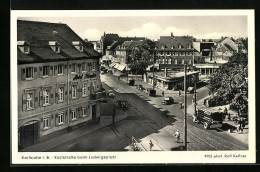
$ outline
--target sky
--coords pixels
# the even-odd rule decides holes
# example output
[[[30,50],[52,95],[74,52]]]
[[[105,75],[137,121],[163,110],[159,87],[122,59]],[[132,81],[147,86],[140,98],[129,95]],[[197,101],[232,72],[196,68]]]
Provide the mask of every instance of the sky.
[[[129,36],[146,37],[153,40],[158,40],[162,36],[170,36],[171,32],[176,36],[180,36],[187,35],[192,36],[198,39],[217,39],[223,36],[233,37],[235,38],[248,36],[247,25],[247,16],[153,16],[146,16],[122,17],[118,16],[118,17],[112,16],[114,17],[36,17],[22,17],[17,19],[24,20],[39,21],[57,23],[65,23],[70,27],[83,39],[87,38],[87,39],[92,41],[99,40],[104,33],[116,33],[120,36],[124,37]]]

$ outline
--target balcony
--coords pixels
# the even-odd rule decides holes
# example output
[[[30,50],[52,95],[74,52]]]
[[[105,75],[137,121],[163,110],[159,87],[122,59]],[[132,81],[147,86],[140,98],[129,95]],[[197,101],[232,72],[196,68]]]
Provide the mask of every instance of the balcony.
[[[90,97],[92,101],[93,100],[101,100],[101,101],[105,99],[106,97],[106,92],[104,91],[99,91],[101,92],[92,93]]]

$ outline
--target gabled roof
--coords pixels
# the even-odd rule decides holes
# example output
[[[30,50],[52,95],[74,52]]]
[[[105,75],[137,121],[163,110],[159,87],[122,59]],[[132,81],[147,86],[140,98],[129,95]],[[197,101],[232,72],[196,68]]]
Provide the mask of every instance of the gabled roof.
[[[136,46],[141,44],[143,42],[141,41],[126,41],[124,42],[123,43],[123,44],[117,46],[116,49],[116,50],[121,51],[125,51],[134,49]]]
[[[190,44],[192,48],[193,42],[193,37],[191,36],[161,36],[159,42],[158,47],[157,47],[159,50],[163,48],[161,47],[164,46],[164,49],[162,50],[172,50],[181,51],[185,50],[185,51],[189,50],[193,50],[191,49],[188,49],[188,45]],[[182,47],[180,50],[178,47],[178,45],[181,45]]]
[[[25,56],[21,54],[18,48],[18,64],[23,63],[43,62],[48,61],[67,60],[86,58],[99,58],[100,54],[82,40],[68,25],[59,23],[51,23],[41,22],[29,21],[17,20],[17,41],[27,41],[30,45],[30,53]],[[60,47],[60,53],[55,53],[51,48],[49,44],[51,41],[51,45],[58,44]],[[78,51],[74,46],[72,42],[80,42],[83,46],[83,52]]]

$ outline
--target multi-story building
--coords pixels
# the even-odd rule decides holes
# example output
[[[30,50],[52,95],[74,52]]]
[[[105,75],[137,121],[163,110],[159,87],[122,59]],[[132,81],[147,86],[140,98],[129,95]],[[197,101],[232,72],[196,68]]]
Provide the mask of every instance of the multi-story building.
[[[161,36],[155,48],[156,59],[156,63],[159,64],[159,68],[162,69],[166,68],[175,69],[183,69],[185,63],[186,63],[188,68],[192,68],[193,66],[193,57],[194,53],[193,42],[193,37],[191,36],[174,36],[172,32],[170,36]]]
[[[19,144],[20,148],[24,148],[59,134],[70,131],[80,125],[84,125],[91,122],[98,122],[100,118],[100,100],[104,95],[101,89],[101,85],[99,69],[99,53],[85,43],[68,25],[64,24],[49,23],[17,20],[17,52],[18,66],[18,114]]]

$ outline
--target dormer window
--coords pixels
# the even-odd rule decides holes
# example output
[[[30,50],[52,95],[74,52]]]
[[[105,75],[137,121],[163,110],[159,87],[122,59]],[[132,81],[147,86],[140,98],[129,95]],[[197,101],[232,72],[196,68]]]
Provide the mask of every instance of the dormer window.
[[[174,46],[171,46],[171,49],[174,49]]]
[[[58,42],[56,41],[49,41],[49,45],[55,53],[60,53],[60,46]]]
[[[29,54],[30,52],[30,47],[28,42],[24,41],[18,41],[17,44],[18,47],[21,51],[22,52],[25,54]]]
[[[187,48],[188,46],[188,49],[191,49],[191,44],[188,44]]]
[[[166,46],[162,45],[161,49],[164,49],[165,47]]]
[[[79,41],[73,41],[72,44],[75,48],[81,52],[83,52],[83,46],[81,42]]]
[[[182,47],[182,45],[180,44],[178,44],[178,48],[181,49]]]

